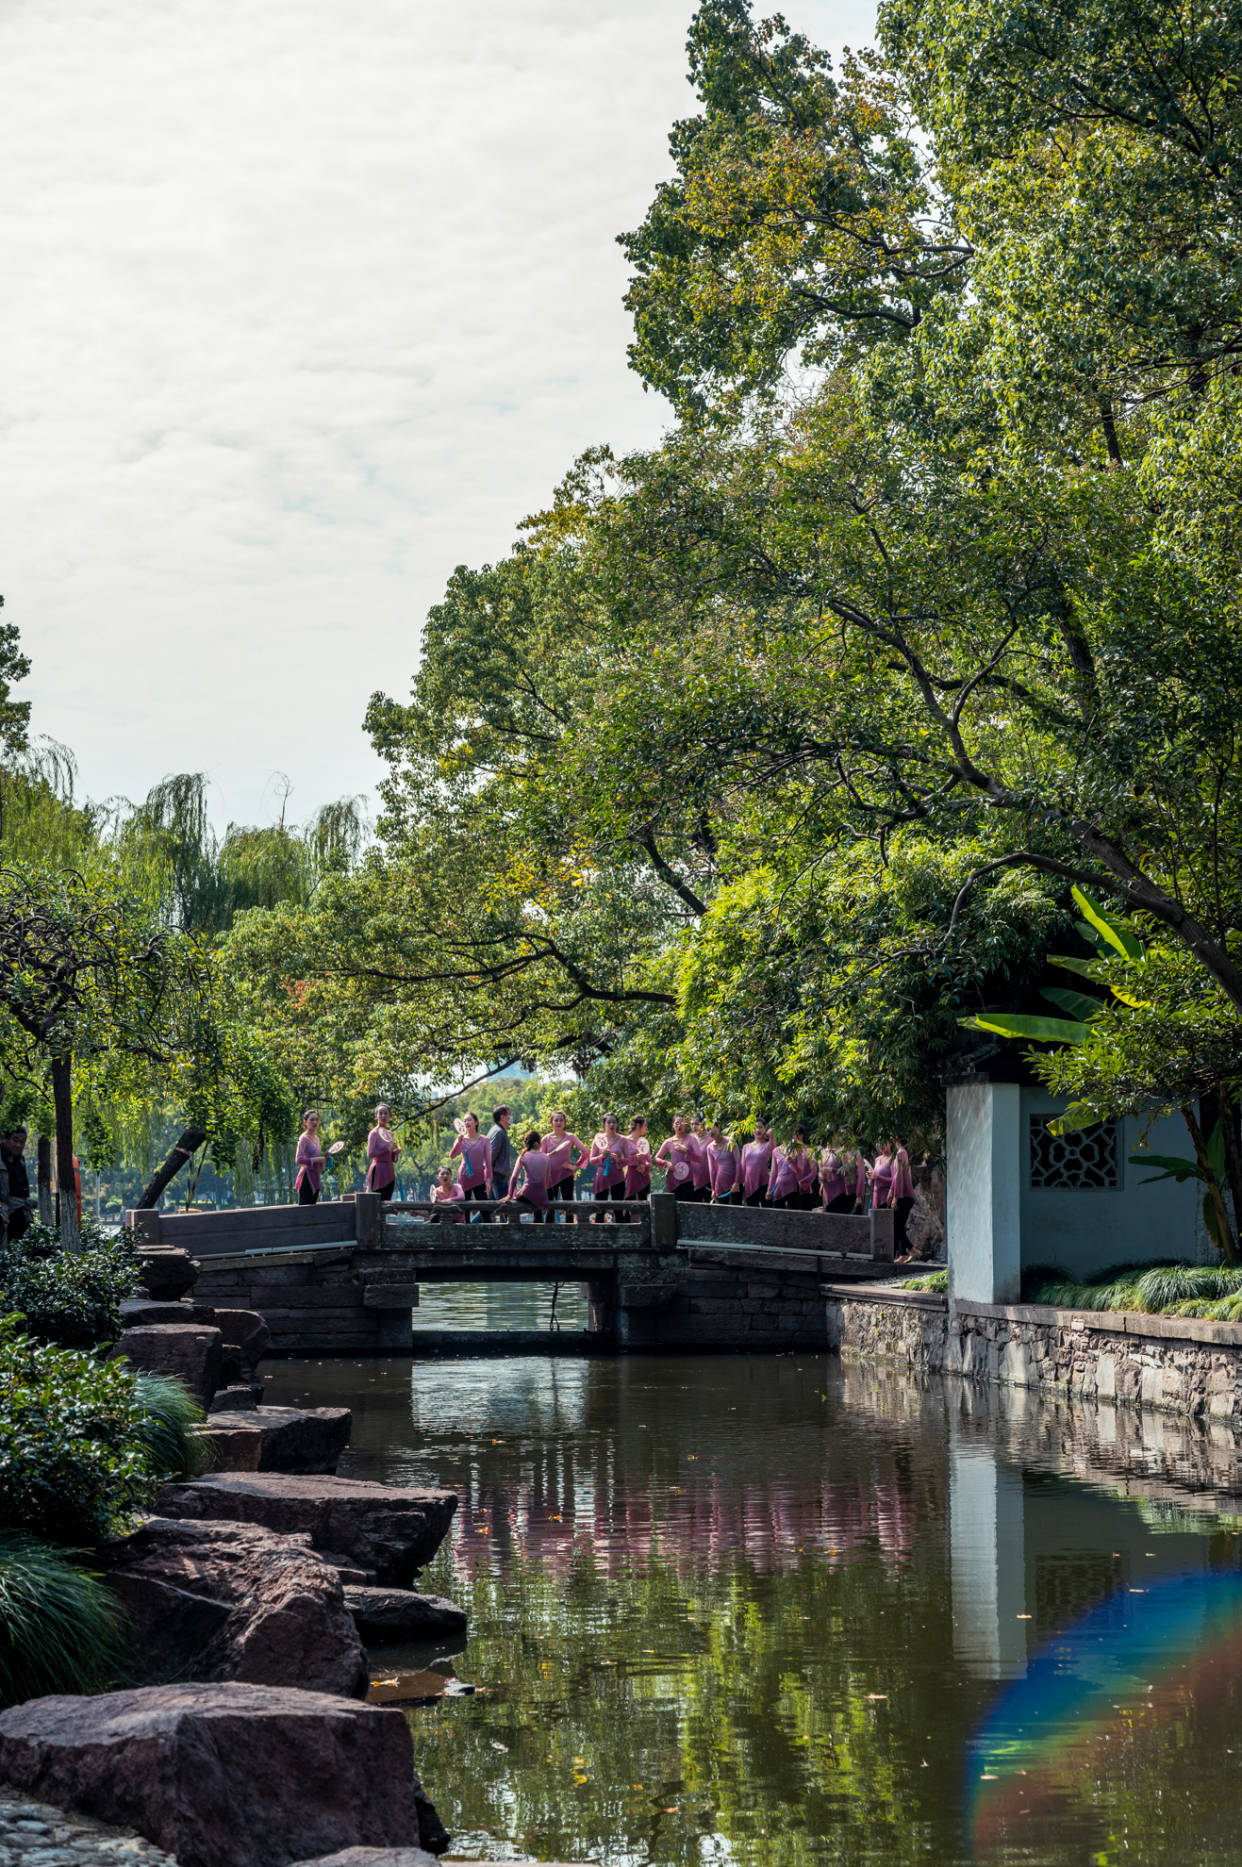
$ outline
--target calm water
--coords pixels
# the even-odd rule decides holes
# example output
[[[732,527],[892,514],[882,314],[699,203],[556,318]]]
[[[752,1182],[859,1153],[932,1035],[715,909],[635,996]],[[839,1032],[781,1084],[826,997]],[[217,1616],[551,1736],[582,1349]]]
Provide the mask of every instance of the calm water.
[[[461,1852],[614,1863],[1024,1863],[1237,1863],[1242,1843],[1242,1518],[1237,1445],[1165,1422],[1039,1407],[1030,1397],[927,1384],[804,1357],[276,1364],[269,1397],[354,1405],[353,1475],[452,1486],[461,1496],[456,1531],[423,1582],[469,1607],[471,1636],[452,1666],[478,1693],[409,1710],[419,1768]],[[427,1649],[376,1655],[380,1673],[429,1664]]]

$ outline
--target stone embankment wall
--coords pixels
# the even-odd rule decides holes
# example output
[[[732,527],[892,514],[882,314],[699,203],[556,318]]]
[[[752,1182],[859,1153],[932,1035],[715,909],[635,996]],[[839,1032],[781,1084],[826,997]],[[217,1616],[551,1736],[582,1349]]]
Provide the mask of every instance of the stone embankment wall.
[[[864,1295],[827,1285],[828,1345],[850,1360],[896,1363],[921,1372],[958,1374],[969,1380],[1045,1390],[1053,1394],[1242,1424],[1242,1325],[1118,1312],[1095,1313],[1028,1305],[951,1304],[946,1298],[928,1293],[870,1290]]]

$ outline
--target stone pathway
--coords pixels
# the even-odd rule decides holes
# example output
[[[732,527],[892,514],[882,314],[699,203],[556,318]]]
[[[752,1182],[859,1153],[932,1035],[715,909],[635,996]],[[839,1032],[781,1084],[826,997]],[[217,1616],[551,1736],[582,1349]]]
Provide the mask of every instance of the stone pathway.
[[[112,1827],[84,1815],[64,1811],[17,1796],[11,1788],[6,1788],[0,1801],[0,1867],[176,1867],[171,1856],[130,1830]]]

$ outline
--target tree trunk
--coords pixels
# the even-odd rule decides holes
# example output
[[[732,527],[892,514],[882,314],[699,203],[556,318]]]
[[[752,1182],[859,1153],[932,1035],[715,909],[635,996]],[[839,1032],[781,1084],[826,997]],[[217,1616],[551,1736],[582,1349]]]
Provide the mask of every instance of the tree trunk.
[[[62,1244],[68,1249],[76,1249],[80,1242],[73,1146],[72,1059],[68,1054],[51,1059],[51,1074],[56,1130],[56,1170],[57,1218]]]
[[[49,1226],[53,1224],[52,1171],[52,1146],[48,1136],[40,1135],[37,1140],[36,1169],[37,1201],[39,1222]]]
[[[166,1187],[204,1141],[206,1137],[204,1131],[188,1127],[180,1136],[163,1163],[153,1176],[141,1195],[137,1209],[151,1209],[155,1207]]]

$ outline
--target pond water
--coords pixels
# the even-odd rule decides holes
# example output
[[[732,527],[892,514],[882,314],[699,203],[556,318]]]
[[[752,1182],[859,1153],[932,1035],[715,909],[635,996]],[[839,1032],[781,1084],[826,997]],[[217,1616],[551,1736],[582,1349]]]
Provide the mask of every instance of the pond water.
[[[639,1864],[1040,1863],[1237,1863],[1242,1781],[1242,1496],[1236,1498],[1239,1446],[1171,1422],[1039,1405],[1030,1395],[907,1378],[809,1356],[583,1359],[555,1357],[271,1365],[268,1397],[355,1407],[349,1475],[452,1486],[461,1496],[454,1535],[422,1582],[468,1607],[472,1632],[450,1668],[478,1691],[409,1709],[419,1769],[455,1840],[454,1854]],[[434,1650],[377,1654],[380,1674],[431,1664]]]

